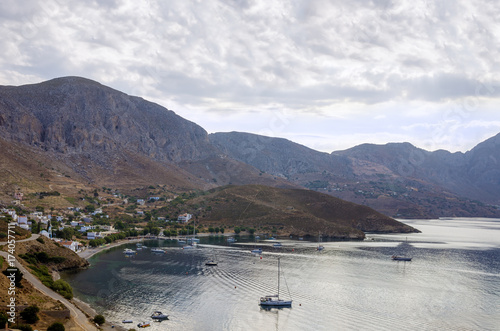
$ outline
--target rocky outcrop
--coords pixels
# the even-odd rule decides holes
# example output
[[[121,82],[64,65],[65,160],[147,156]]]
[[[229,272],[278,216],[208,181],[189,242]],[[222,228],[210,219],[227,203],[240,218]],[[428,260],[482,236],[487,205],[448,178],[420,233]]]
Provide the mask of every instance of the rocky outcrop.
[[[96,153],[124,149],[147,156],[157,161],[179,162],[185,160],[199,160],[215,153],[215,149],[209,143],[206,131],[199,126],[178,116],[172,111],[138,97],[132,97],[93,81],[77,77],[64,77],[38,84],[0,88],[1,137],[39,147],[49,151],[54,151],[67,154],[91,152]]]

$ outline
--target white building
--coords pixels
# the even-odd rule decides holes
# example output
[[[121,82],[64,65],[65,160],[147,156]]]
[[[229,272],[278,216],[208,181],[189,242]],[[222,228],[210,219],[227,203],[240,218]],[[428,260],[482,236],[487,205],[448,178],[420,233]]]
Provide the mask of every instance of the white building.
[[[178,216],[177,221],[182,223],[186,223],[192,218],[192,214],[184,213],[186,214],[182,214]]]
[[[18,216],[17,218],[17,222],[18,226],[26,230],[29,230],[31,222],[28,223],[28,217],[26,216]]]
[[[64,247],[68,248],[75,252],[78,252],[79,250],[79,243],[75,241],[60,241],[59,244],[60,244]]]
[[[101,232],[87,232],[87,239],[89,240],[103,238],[103,234],[102,236]]]

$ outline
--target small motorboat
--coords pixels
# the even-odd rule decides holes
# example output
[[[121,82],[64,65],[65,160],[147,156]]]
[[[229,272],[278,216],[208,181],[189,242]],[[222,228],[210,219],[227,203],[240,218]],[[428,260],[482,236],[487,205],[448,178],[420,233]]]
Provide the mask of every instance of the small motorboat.
[[[122,323],[133,323],[133,320],[123,320]]]
[[[274,248],[281,248],[282,246],[283,245],[279,242],[275,243],[273,245]]]
[[[253,249],[251,252],[254,254],[262,254],[262,249],[260,248],[256,248],[258,249]]]
[[[206,262],[205,265],[210,266],[217,266],[218,264],[219,263],[213,260],[210,260]]]
[[[164,314],[160,311],[155,311],[151,316],[152,319],[157,320],[166,320],[168,319],[168,315]]]
[[[318,245],[317,249],[318,251],[322,251],[324,248],[324,246],[322,245]]]
[[[152,253],[157,253],[162,254],[166,252],[162,249],[158,248],[154,248],[150,250]]]
[[[391,258],[392,260],[397,261],[411,261],[412,259],[411,257],[407,257],[394,255]]]
[[[141,323],[137,324],[137,327],[142,328],[148,327],[151,326],[150,322],[139,322]]]
[[[136,254],[136,251],[133,250],[128,248],[125,248],[123,252],[127,255],[132,255]]]

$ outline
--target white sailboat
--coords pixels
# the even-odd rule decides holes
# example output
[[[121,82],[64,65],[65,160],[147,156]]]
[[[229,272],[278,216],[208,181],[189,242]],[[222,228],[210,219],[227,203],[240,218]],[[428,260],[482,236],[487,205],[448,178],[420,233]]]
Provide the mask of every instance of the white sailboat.
[[[188,244],[183,246],[183,249],[193,249],[196,247],[197,243],[200,240],[194,240],[197,239],[195,236],[196,235],[195,220],[193,222],[193,237],[187,238],[187,240]]]
[[[319,251],[322,251],[324,248],[323,244],[322,246],[321,243],[321,233],[319,233],[318,239],[318,243],[319,243],[317,247],[318,252]]]
[[[278,258],[278,291],[276,295],[271,295],[265,296],[260,298],[260,302],[259,304],[263,307],[291,307],[292,303],[292,300],[286,300],[280,299],[279,295],[280,287],[280,258]]]

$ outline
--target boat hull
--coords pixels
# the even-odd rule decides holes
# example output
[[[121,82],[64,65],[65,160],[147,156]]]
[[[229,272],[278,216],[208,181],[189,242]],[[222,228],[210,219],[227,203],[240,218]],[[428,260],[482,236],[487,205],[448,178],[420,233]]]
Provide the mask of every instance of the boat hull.
[[[394,256],[390,257],[393,259],[391,260],[398,261],[410,261],[413,259],[409,257]]]
[[[263,307],[291,307],[292,305],[292,301],[280,300],[274,300],[272,301],[260,302],[260,305]]]

